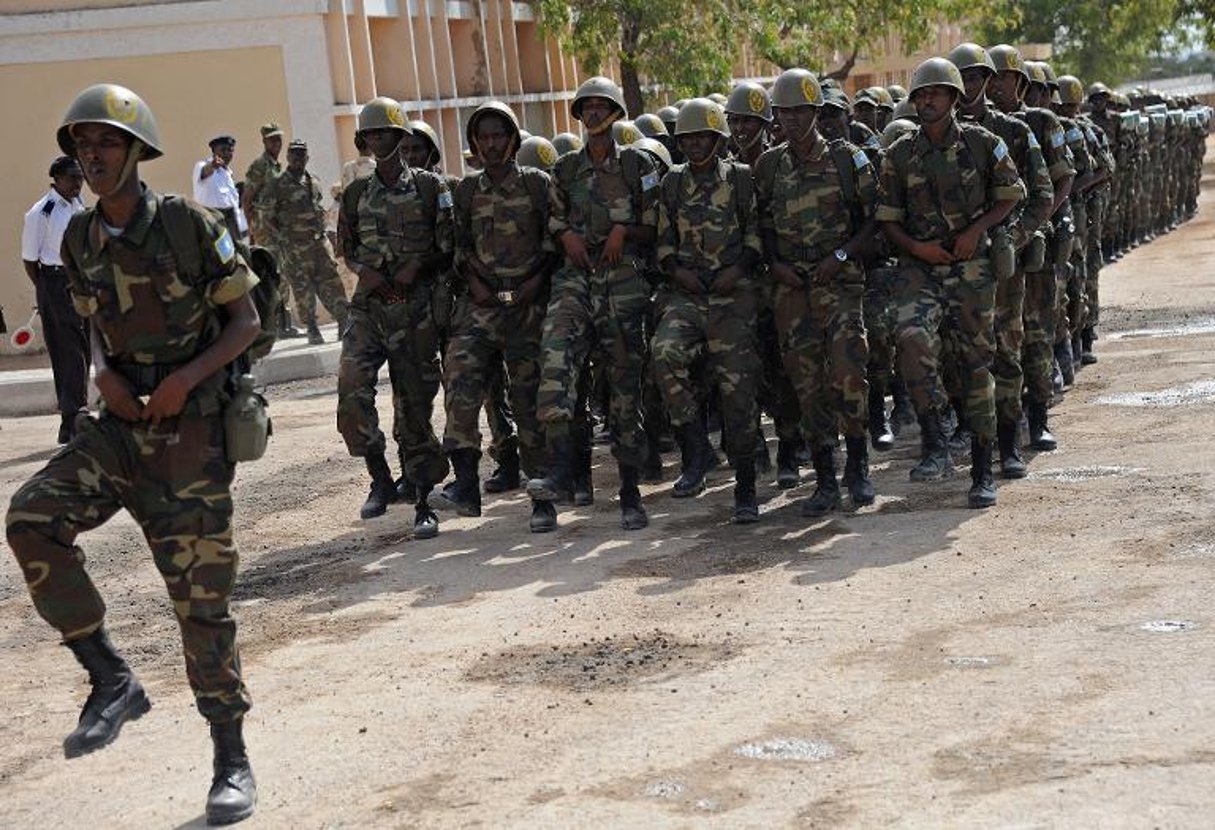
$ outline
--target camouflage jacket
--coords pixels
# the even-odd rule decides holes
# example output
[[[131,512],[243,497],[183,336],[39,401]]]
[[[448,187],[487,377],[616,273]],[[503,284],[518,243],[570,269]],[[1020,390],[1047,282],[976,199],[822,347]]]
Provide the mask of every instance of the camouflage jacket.
[[[478,265],[477,272],[506,284],[513,285],[534,276],[543,266],[547,255],[554,251],[552,237],[548,234],[550,181],[547,173],[531,168],[521,168],[514,164],[502,183],[496,183],[484,170],[472,173],[457,185],[454,195],[455,247],[457,268],[461,269],[471,261]]]
[[[874,169],[864,151],[847,141],[827,142],[820,134],[815,140],[809,161],[800,162],[786,143],[765,152],[754,166],[760,230],[776,247],[767,254],[796,267],[813,268],[825,257],[848,242],[874,214],[877,187]]]
[[[271,228],[275,238],[284,242],[300,242],[318,239],[325,234],[325,211],[322,191],[314,175],[306,170],[297,175],[286,169],[263,187],[255,202],[255,207],[266,223]]]
[[[598,167],[591,161],[589,146],[578,151],[565,154],[558,161],[551,178],[549,231],[555,239],[570,229],[585,235],[587,247],[593,250],[604,245],[613,226],[617,224],[656,227],[658,220],[657,193],[659,178],[654,162],[648,154],[629,147],[615,146],[614,152]]]
[[[259,223],[262,219],[257,210],[257,198],[264,187],[281,173],[282,168],[279,162],[264,151],[260,156],[252,161],[246,171],[243,188],[244,197],[255,207],[251,218]]]
[[[1005,143],[1027,190],[1027,196],[1017,210],[1017,225],[1021,244],[1050,218],[1054,199],[1054,187],[1039,142],[1030,127],[1022,120],[1005,114],[989,106],[974,122],[1001,138]]]
[[[1028,108],[1022,105],[1021,109],[1008,114],[1025,121],[1034,133],[1040,145],[1052,182],[1057,181],[1076,171],[1075,163],[1068,145],[1068,140],[1062,124],[1054,113],[1049,110],[1038,108]]]
[[[1027,193],[1006,144],[1002,139],[978,125],[956,121],[949,129],[941,145],[934,145],[922,129],[903,136],[887,149],[881,171],[876,219],[881,222],[898,222],[913,239],[923,241],[935,240],[946,242],[961,232],[997,202],[1023,199]]]
[[[386,274],[418,255],[433,253],[451,253],[454,249],[451,194],[443,178],[427,171],[405,168],[393,184],[385,184],[377,173],[354,181],[343,193],[338,222],[338,247],[343,257]]]
[[[686,165],[675,165],[662,180],[656,258],[661,265],[667,257],[674,257],[678,265],[701,272],[714,272],[738,262],[745,248],[750,248],[758,259],[762,252],[750,169],[745,164],[720,160],[706,176],[695,175]]]

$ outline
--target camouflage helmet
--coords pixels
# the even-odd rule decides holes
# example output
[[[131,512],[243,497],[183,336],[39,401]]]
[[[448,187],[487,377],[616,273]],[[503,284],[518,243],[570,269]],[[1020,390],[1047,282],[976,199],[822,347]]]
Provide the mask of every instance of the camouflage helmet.
[[[1026,61],[1025,65],[1031,84],[1038,84],[1044,86],[1048,85],[1046,72],[1043,63],[1038,61]]]
[[[615,82],[605,76],[595,76],[587,80],[580,85],[570,106],[571,115],[576,119],[580,119],[580,114],[582,102],[591,98],[602,98],[608,100],[618,109],[620,114],[624,115],[627,111],[625,104],[622,90]]]
[[[896,105],[892,115],[895,120],[910,120],[914,122],[918,122],[919,114],[909,98],[905,98]]]
[[[776,79],[771,90],[771,100],[773,108],[790,108],[804,106],[821,107],[824,103],[823,91],[818,81],[812,73],[807,70],[799,68],[784,70]]]
[[[767,91],[760,84],[750,81],[744,81],[735,85],[731,91],[724,105],[724,112],[728,115],[751,116],[768,122],[772,120],[771,100]]]
[[[667,105],[659,109],[656,114],[658,118],[662,120],[665,125],[673,125],[678,117],[678,108],[671,105]],[[671,131],[668,128],[668,133]]]
[[[379,96],[368,101],[361,109],[357,121],[357,133],[377,129],[389,129],[398,130],[404,133],[410,132],[400,103],[394,99],[384,96]]]
[[[1072,75],[1063,75],[1058,78],[1058,90],[1061,103],[1065,105],[1078,105],[1083,103],[1084,99],[1084,91],[1083,86],[1079,79]]]
[[[643,137],[653,137],[657,135],[668,135],[669,132],[662,118],[658,115],[651,113],[643,113],[634,120],[634,125]]]
[[[965,42],[955,47],[949,54],[948,58],[960,71],[976,67],[986,69],[992,75],[997,73],[996,67],[991,57],[983,47],[977,44],[969,42]]]
[[[724,107],[727,100],[727,96],[719,92],[712,92],[705,96],[708,100],[712,101],[720,106]]]
[[[409,120],[406,125],[409,130],[415,135],[423,137],[429,141],[437,157],[441,158],[441,145],[437,134],[433,128],[428,123],[423,120]]]
[[[898,84],[892,84],[885,87],[888,93],[896,105],[908,97],[908,92],[904,87]]]
[[[565,132],[557,135],[553,137],[552,142],[560,155],[570,152],[575,152],[583,149],[583,142],[581,138],[573,133]]]
[[[157,122],[150,109],[140,97],[129,89],[115,84],[104,83],[91,86],[79,93],[70,105],[62,120],[56,136],[58,145],[65,155],[75,158],[75,144],[71,134],[72,127],[78,124],[89,123],[106,124],[127,133],[143,145],[139,156],[139,160],[150,160],[160,157],[163,153]]]
[[[1107,96],[1111,95],[1111,92],[1107,85],[1099,81],[1089,85],[1087,92],[1087,98],[1091,99],[1100,96]]]
[[[917,90],[932,86],[944,86],[954,89],[960,94],[964,94],[965,90],[958,67],[945,58],[933,57],[920,63],[913,72],[910,83],[910,94],[914,95]]]
[[[917,131],[919,128],[915,122],[901,118],[896,118],[887,125],[882,132],[879,138],[879,142],[883,150],[887,149],[897,140],[903,135]]]
[[[638,130],[633,121],[621,119],[616,121],[612,124],[611,133],[616,144],[621,145],[631,145],[639,139],[645,136]]]
[[[552,142],[542,136],[530,136],[522,141],[516,156],[516,160],[519,165],[550,171],[555,164],[559,156],[557,149]]]
[[[680,110],[674,135],[678,136],[707,131],[723,136],[729,135],[724,111],[721,105],[707,98],[696,98],[691,100]]]
[[[667,147],[661,142],[656,139],[649,137],[644,137],[631,146],[637,149],[648,153],[661,163],[662,163],[668,171],[673,165],[673,160]]]
[[[511,131],[514,135],[515,145],[519,143],[520,126],[517,117],[512,109],[503,102],[492,100],[477,107],[469,118],[465,131],[466,140],[469,146],[475,148],[474,135],[476,124],[483,118],[491,114],[495,114],[506,120]]]
[[[1011,71],[1020,73],[1028,80],[1030,76],[1020,52],[1014,47],[1005,43],[989,48],[988,54],[998,72]]]

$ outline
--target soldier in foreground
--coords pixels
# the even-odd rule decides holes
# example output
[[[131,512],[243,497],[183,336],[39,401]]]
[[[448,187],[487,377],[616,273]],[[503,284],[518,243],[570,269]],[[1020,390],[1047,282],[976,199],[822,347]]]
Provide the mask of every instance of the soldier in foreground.
[[[209,212],[182,199],[157,195],[139,181],[138,162],[162,156],[157,122],[141,98],[123,87],[104,83],[84,90],[70,106],[57,135],[62,150],[80,160],[85,178],[99,200],[97,206],[73,218],[64,241],[65,264],[74,306],[91,321],[95,378],[103,403],[101,412],[13,496],[7,517],[7,540],[23,570],[37,612],[56,629],[88,674],[92,689],[75,730],[64,741],[65,756],[72,758],[100,749],[116,739],[124,723],[148,713],[151,703],[129,666],[115,650],[104,628],[105,605],[84,568],[84,553],[75,543],[79,533],[99,526],[123,508],[140,524],[168,590],[181,630],[188,677],[199,711],[211,723],[215,773],[205,808],[209,824],[242,821],[255,810],[256,788],[242,738],[242,722],[251,700],[242,680],[229,601],[239,558],[233,542],[231,484],[235,469],[225,445],[223,408],[228,399],[228,367],[258,338],[260,318],[249,292],[258,281],[239,254],[229,230]]]

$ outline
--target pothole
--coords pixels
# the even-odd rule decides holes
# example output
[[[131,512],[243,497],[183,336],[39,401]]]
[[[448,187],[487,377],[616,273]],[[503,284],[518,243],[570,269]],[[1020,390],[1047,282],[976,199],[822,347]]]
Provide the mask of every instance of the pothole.
[[[1112,341],[1123,339],[1158,338],[1208,334],[1215,333],[1215,319],[1207,319],[1185,324],[1180,324],[1168,326],[1152,327],[1109,333],[1106,338]]]
[[[544,645],[516,648],[493,654],[485,654],[465,673],[468,680],[513,684],[532,684],[583,691],[614,688],[656,678],[676,676],[703,670],[732,656],[733,651],[728,645],[683,641],[668,633],[656,630],[652,633],[601,637],[570,645]]]
[[[1215,380],[1203,380],[1181,387],[1175,387],[1153,392],[1131,393],[1118,393],[1104,396],[1097,399],[1097,403],[1106,405],[1143,408],[1166,408],[1207,402],[1215,399]]]
[[[1095,465],[1089,466],[1057,469],[1053,470],[1032,470],[1028,473],[1027,478],[1071,482],[1079,482],[1110,477],[1124,477],[1141,472],[1140,468],[1127,467],[1110,465]]]
[[[953,656],[945,658],[945,663],[951,667],[963,669],[975,669],[988,668],[997,665],[999,661],[997,658],[985,656]]]
[[[1156,633],[1175,633],[1190,630],[1196,626],[1192,621],[1184,620],[1153,620],[1139,625],[1140,630]]]
[[[747,758],[766,761],[788,761],[817,762],[835,758],[838,754],[836,747],[827,741],[799,738],[776,738],[765,741],[743,744],[735,749],[735,754]]]

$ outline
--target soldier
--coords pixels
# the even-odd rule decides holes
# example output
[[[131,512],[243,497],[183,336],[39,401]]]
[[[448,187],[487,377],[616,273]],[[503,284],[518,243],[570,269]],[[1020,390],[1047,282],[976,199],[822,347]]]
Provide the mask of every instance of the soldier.
[[[105,605],[84,568],[85,556],[75,543],[79,533],[98,527],[124,507],[141,526],[167,587],[181,631],[188,677],[200,713],[209,721],[214,748],[214,777],[205,808],[209,824],[233,823],[253,814],[257,791],[242,738],[242,723],[251,701],[242,679],[229,600],[236,574],[237,552],[233,543],[231,484],[235,469],[226,452],[223,408],[228,398],[228,368],[260,335],[259,317],[249,293],[256,282],[224,224],[207,211],[183,199],[158,195],[141,183],[137,163],[163,155],[156,120],[141,98],[123,87],[104,83],[84,90],[70,105],[56,137],[62,150],[78,159],[99,204],[74,217],[65,236],[64,261],[74,306],[91,321],[94,376],[103,401],[102,411],[14,495],[7,516],[7,541],[22,568],[37,612],[62,634],[64,642],[88,673],[92,689],[75,729],[63,743],[68,759],[98,750],[115,740],[125,722],[146,715],[151,705],[142,686],[111,644],[104,626]]]
[[[306,169],[309,158],[307,143],[297,138],[288,147],[286,169],[262,188],[254,204],[263,224],[263,230],[273,241],[273,248],[280,253],[280,265],[290,282],[300,320],[305,321],[309,344],[318,345],[325,343],[316,319],[316,304],[318,299],[338,324],[339,333],[346,329],[348,304],[333,251],[325,232],[325,211],[321,187],[315,176]]]
[[[1021,363],[1025,386],[1025,407],[1031,448],[1043,451],[1055,450],[1057,442],[1048,425],[1048,408],[1053,392],[1053,352],[1057,290],[1056,272],[1065,266],[1068,256],[1063,250],[1069,245],[1072,224],[1067,204],[1075,173],[1064,131],[1056,116],[1048,110],[1026,108],[1022,102],[1030,77],[1019,51],[1002,43],[987,50],[998,72],[988,82],[987,95],[1000,111],[1023,120],[1033,132],[1041,150],[1055,192],[1051,213],[1055,225],[1043,222],[1044,237],[1035,237],[1025,255],[1025,296],[1023,308],[1024,334]]]
[[[1024,336],[1025,252],[1036,231],[1048,220],[1054,205],[1054,190],[1038,141],[1026,123],[988,106],[985,90],[998,70],[986,50],[974,43],[962,43],[948,57],[959,69],[965,89],[959,108],[961,118],[978,124],[1003,140],[1027,188],[1027,199],[1010,216],[1007,222],[992,229],[992,265],[996,280],[995,335],[995,354],[992,366],[995,384],[998,447],[1002,477],[1022,478],[1027,470],[1018,445],[1017,435],[1022,414],[1022,395],[1024,380],[1021,362]],[[965,405],[956,402],[955,409],[960,419]]]
[[[709,446],[693,377],[693,366],[703,361],[708,382],[720,395],[728,455],[735,469],[734,522],[749,523],[759,520],[755,489],[756,399],[760,368],[756,340],[757,285],[754,271],[761,254],[750,169],[746,165],[722,160],[717,153],[729,132],[723,107],[708,99],[692,99],[678,113],[675,136],[688,163],[673,167],[661,183],[657,257],[668,282],[663,292],[662,313],[652,344],[656,374],[672,424],[680,438],[685,464],[673,495],[688,496],[704,491],[709,460],[704,450]]]
[[[799,399],[816,477],[815,493],[802,504],[802,515],[816,517],[835,511],[841,503],[840,484],[836,479],[834,453],[840,430],[845,434],[847,457],[843,481],[855,506],[871,504],[875,498],[868,467],[868,387],[866,376],[868,349],[863,318],[864,271],[859,258],[872,242],[876,180],[866,153],[843,138],[829,143],[816,126],[824,107],[824,94],[810,71],[790,68],[777,77],[772,93],[773,110],[789,141],[766,152],[754,166],[761,234],[773,284],[774,314],[785,366]]]
[[[521,167],[515,161],[520,140],[517,117],[507,105],[494,101],[479,106],[467,122],[467,140],[484,164],[483,169],[462,179],[454,194],[457,290],[457,306],[444,363],[447,417],[443,445],[457,478],[435,496],[435,506],[467,516],[481,515],[478,473],[481,437],[477,427],[488,372],[505,362],[513,411],[518,425],[518,443],[524,472],[532,478],[543,475],[544,439],[536,419],[536,399],[540,378],[540,347],[549,276],[557,258],[548,230],[548,176],[538,169]],[[534,500],[530,527],[533,532],[549,532],[557,528],[556,511],[551,501]]]
[[[892,98],[885,88],[878,86],[873,86],[865,89],[858,93],[853,104],[853,118],[870,129],[875,135],[880,135],[891,121],[895,104]]]
[[[256,198],[264,186],[281,172],[281,165],[278,160],[283,146],[283,132],[278,124],[272,122],[261,126],[260,133],[263,144],[263,153],[253,160],[247,169],[241,194],[242,208],[248,218],[252,243],[265,248],[274,254],[271,236],[264,228],[262,219],[255,207]]]
[[[943,58],[932,58],[918,65],[912,76],[911,95],[921,121],[920,131],[895,141],[883,159],[877,217],[887,238],[903,251],[895,293],[898,310],[899,363],[920,417],[922,458],[910,473],[913,481],[935,480],[949,473],[952,465],[941,418],[949,399],[940,381],[941,329],[945,324],[957,345],[966,421],[972,431],[970,507],[981,508],[995,505],[996,491],[991,472],[992,447],[997,429],[991,365],[995,349],[993,332],[996,283],[988,256],[988,231],[1006,219],[1025,192],[1004,140],[976,125],[955,120],[952,109],[966,90],[957,67]]]
[[[566,500],[572,488],[575,462],[571,424],[577,408],[577,377],[590,353],[606,372],[610,390],[609,426],[619,471],[622,526],[627,530],[641,529],[649,523],[637,487],[647,448],[639,408],[646,339],[644,323],[650,300],[650,287],[642,272],[656,235],[658,178],[651,156],[632,147],[619,147],[611,138],[611,124],[626,114],[622,91],[611,79],[596,76],[581,84],[571,105],[571,115],[582,123],[589,137],[583,150],[559,158],[552,180],[550,230],[565,252],[565,265],[553,278],[553,292],[544,325],[541,386],[538,396],[538,415],[545,428],[549,457],[548,476],[528,481],[529,496],[542,501]]]
[[[438,519],[427,500],[432,487],[446,476],[448,467],[430,422],[440,378],[437,331],[432,316],[431,303],[434,277],[450,265],[453,247],[450,194],[442,177],[403,165],[398,146],[408,130],[398,101],[382,96],[365,103],[357,124],[376,160],[376,173],[356,181],[344,191],[338,225],[338,244],[348,267],[358,278],[343,339],[338,381],[337,425],[351,455],[364,458],[373,483],[359,516],[366,519],[384,514],[398,492],[385,457],[386,440],[378,425],[375,398],[378,370],[387,361],[394,394],[409,402],[397,415],[401,418],[394,431],[407,468],[401,472],[417,487],[414,538],[431,538],[438,533]]]

